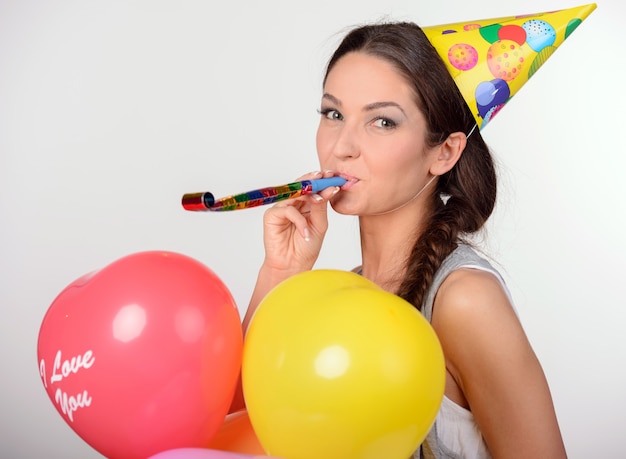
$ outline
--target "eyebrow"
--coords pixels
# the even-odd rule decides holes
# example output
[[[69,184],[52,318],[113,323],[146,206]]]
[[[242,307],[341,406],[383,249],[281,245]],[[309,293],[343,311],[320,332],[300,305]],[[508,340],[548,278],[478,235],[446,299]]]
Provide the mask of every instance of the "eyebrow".
[[[363,109],[364,112],[366,112],[388,107],[394,107],[398,109],[406,116],[406,114],[403,109],[398,103],[391,101],[382,101],[378,102],[374,102],[366,105]],[[341,106],[342,104],[340,100],[334,96],[328,93],[324,93],[322,98],[328,100],[337,106]]]

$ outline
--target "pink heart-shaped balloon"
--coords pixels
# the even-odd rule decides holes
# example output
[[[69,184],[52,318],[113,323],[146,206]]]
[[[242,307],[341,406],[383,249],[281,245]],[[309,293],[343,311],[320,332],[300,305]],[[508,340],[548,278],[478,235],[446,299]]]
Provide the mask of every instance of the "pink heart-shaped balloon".
[[[175,448],[206,446],[221,426],[232,400],[241,366],[243,339],[239,314],[231,293],[214,272],[194,259],[173,252],[151,251],[128,255],[98,271],[79,278],[64,289],[51,304],[41,324],[38,343],[39,370],[45,389],[57,410],[74,431],[95,449],[108,458],[144,459],[159,452]]]

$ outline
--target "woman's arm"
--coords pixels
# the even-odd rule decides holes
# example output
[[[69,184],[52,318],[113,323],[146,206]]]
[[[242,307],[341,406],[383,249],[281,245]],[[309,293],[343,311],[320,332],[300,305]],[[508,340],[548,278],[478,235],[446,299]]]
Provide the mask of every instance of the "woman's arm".
[[[458,388],[461,399],[456,401],[467,405],[474,415],[493,458],[565,458],[566,454],[545,375],[502,286],[493,274],[473,269],[463,269],[451,274],[442,285],[435,301],[432,324],[440,339],[446,359],[446,366],[453,380],[446,387]]]
[[[262,300],[270,290],[284,280],[301,271],[297,270],[286,270],[274,269],[263,264],[258,274],[257,279],[242,325],[245,334],[249,326],[251,320],[255,312]]]

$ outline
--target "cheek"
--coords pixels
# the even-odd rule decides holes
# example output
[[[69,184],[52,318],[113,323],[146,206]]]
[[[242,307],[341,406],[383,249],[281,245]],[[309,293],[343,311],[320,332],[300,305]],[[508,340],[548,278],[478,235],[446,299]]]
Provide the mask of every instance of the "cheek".
[[[320,164],[327,160],[330,155],[330,140],[327,132],[322,127],[318,127],[316,138],[316,148],[318,157]]]
[[[424,161],[424,159],[421,148],[423,146],[409,139],[395,139],[391,142],[383,143],[376,149],[380,154],[373,155],[371,159],[377,161],[377,166],[391,173],[394,173],[401,177],[408,174],[415,169],[420,168]]]
[[[387,150],[388,154],[384,155],[383,160],[379,157],[374,161],[370,161],[370,169],[372,169],[377,179],[377,186],[382,186],[389,189],[389,183],[393,183],[396,190],[400,195],[404,192],[412,194],[415,187],[420,187],[426,174],[428,168],[423,155],[413,142],[412,144],[396,145],[394,149]]]

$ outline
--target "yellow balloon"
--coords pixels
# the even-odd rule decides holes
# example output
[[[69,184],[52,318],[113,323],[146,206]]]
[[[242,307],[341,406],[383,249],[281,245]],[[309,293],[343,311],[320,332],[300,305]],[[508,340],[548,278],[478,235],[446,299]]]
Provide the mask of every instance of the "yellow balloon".
[[[243,389],[250,420],[261,444],[268,454],[289,459],[407,459],[424,439],[434,421],[443,396],[445,377],[445,365],[440,344],[431,326],[414,307],[402,299],[383,290],[357,274],[333,270],[317,270],[296,275],[275,287],[262,301],[251,323],[245,340],[242,367]]]

